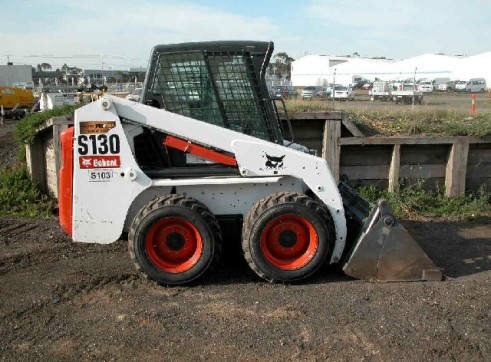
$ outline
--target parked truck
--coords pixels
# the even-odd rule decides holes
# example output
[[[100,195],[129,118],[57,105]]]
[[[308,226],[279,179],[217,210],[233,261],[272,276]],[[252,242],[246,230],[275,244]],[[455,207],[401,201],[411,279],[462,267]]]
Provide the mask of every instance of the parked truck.
[[[15,87],[0,87],[0,110],[1,116],[5,116],[9,118],[19,119],[25,116],[35,103],[35,98],[32,91],[28,89],[23,89]]]
[[[406,104],[410,104],[414,101],[415,104],[422,104],[423,100],[423,93],[418,89],[417,85],[405,83],[399,85],[397,90],[392,91],[392,98],[395,103],[402,102]]]
[[[13,87],[0,87],[0,105],[5,109],[11,109],[16,107],[27,107],[29,108],[33,106],[35,102],[35,99],[32,91],[24,89]]]
[[[378,100],[385,101],[389,101],[392,99],[391,90],[389,82],[385,81],[375,81],[372,88],[369,92],[370,97],[371,96],[370,100],[373,101]]]

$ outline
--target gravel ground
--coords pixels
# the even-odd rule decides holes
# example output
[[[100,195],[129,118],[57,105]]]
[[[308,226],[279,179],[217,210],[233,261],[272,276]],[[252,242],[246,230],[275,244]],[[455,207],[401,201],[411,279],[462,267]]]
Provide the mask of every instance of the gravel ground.
[[[468,222],[456,222],[443,219],[403,222],[423,248],[448,277],[446,281],[375,284],[354,280],[327,268],[306,283],[288,285],[264,283],[249,270],[237,247],[227,246],[219,268],[207,281],[188,287],[161,287],[141,277],[130,261],[124,240],[108,245],[74,244],[59,228],[56,220],[44,220],[0,217],[0,360],[170,360],[342,360],[442,360],[491,361],[491,220],[486,218]],[[5,166],[13,166],[17,152],[10,137],[14,122],[7,120],[0,128],[0,163]]]

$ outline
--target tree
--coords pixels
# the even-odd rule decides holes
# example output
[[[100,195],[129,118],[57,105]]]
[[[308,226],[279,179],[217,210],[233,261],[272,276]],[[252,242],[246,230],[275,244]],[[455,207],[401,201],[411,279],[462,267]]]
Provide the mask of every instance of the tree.
[[[41,63],[36,66],[36,69],[38,72],[50,70],[52,69],[51,65],[47,63]]]
[[[291,75],[291,63],[295,60],[289,56],[286,52],[280,52],[273,56],[273,62],[272,66],[274,70],[274,74],[280,76],[286,76],[287,79],[290,79]]]
[[[84,75],[84,71],[80,68],[76,67],[71,67],[66,64],[64,64],[61,68],[61,70],[63,74],[63,78],[66,83],[69,84],[72,78],[73,78],[76,83],[78,84],[78,80],[82,78]]]

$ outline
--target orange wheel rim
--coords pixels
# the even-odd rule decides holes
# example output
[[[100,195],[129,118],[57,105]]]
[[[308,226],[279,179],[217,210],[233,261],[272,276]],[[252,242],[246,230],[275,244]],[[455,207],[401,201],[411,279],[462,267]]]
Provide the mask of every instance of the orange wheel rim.
[[[200,259],[203,249],[203,243],[201,235],[195,226],[184,218],[176,217],[167,217],[156,222],[151,228],[146,236],[145,245],[146,252],[148,257],[153,264],[160,269],[170,273],[177,273],[184,272],[192,268]]]
[[[278,268],[284,270],[295,270],[303,267],[309,263],[315,255],[319,245],[319,239],[316,231],[312,223],[303,217],[293,214],[288,214],[276,218],[268,223],[261,237],[260,245],[261,251],[269,263]]]

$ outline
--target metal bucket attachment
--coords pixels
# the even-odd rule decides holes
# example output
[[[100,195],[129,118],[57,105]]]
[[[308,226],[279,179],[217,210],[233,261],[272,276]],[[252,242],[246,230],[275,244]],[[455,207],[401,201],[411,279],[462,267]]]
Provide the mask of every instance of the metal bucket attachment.
[[[343,269],[346,274],[354,278],[372,281],[403,281],[442,280],[443,274],[420,247],[403,226],[399,223],[385,200],[379,200],[378,207],[374,208],[365,222]]]

